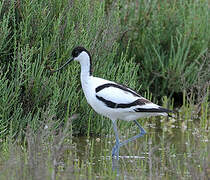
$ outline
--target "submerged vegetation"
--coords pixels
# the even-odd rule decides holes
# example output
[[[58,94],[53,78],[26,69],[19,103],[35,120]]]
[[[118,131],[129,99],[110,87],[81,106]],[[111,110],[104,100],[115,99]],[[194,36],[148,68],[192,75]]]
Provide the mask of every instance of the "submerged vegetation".
[[[207,0],[189,1],[179,0],[175,1],[157,0],[147,1],[141,0],[135,1],[123,0],[119,1],[75,0],[54,0],[50,1],[44,0],[24,1],[16,0],[2,0],[0,4],[0,179],[48,179],[68,179],[71,173],[71,179],[99,179],[116,178],[118,173],[112,170],[112,161],[109,157],[113,143],[111,122],[107,119],[96,114],[88,105],[82,92],[79,80],[79,65],[75,63],[61,72],[51,74],[49,69],[55,69],[65,62],[71,55],[71,50],[78,45],[86,47],[93,55],[94,71],[95,75],[127,85],[135,89],[147,98],[164,106],[178,111],[176,117],[168,119],[160,118],[140,119],[141,125],[146,129],[148,134],[144,137],[122,149],[122,156],[136,155],[133,159],[121,158],[119,164],[121,174],[128,179],[142,177],[142,179],[166,178],[207,179],[210,175],[208,156],[209,121],[210,117],[209,104],[210,69],[210,54],[208,49],[210,40],[209,15],[209,4]],[[118,122],[122,138],[136,133],[137,129],[133,128],[132,123]],[[83,145],[77,142],[78,137],[80,141],[85,140]]]

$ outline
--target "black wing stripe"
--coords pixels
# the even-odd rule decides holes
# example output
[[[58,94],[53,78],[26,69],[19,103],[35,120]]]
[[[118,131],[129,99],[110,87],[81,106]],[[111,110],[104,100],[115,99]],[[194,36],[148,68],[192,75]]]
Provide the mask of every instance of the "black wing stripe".
[[[136,96],[141,97],[140,95],[133,90],[123,85],[111,83],[106,83],[108,84],[104,84],[100,86],[98,86],[95,90],[96,94],[97,93],[102,90],[109,87],[113,87],[118,88],[122,90],[130,93]]]
[[[114,108],[129,108],[133,106],[141,105],[145,105],[146,104],[151,103],[151,102],[143,98],[142,99],[138,99],[135,101],[134,102],[125,104],[126,103],[120,103],[118,104],[114,102],[104,99],[104,98],[97,95],[96,94],[96,98],[104,103],[107,107]]]
[[[142,112],[157,113],[164,113],[162,112],[169,113],[173,113],[173,111],[163,108],[159,107],[160,108],[138,108],[134,109],[134,111],[138,112]]]

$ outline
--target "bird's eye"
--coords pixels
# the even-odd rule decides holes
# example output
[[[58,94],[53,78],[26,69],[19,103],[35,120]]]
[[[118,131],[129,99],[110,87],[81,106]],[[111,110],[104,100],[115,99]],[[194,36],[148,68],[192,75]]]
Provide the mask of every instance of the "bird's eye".
[[[77,57],[79,55],[79,51],[73,51],[72,54],[73,57]]]

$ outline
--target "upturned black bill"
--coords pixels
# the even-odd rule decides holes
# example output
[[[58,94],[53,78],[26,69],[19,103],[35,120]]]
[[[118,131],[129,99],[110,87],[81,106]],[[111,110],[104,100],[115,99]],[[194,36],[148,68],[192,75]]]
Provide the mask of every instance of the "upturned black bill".
[[[56,70],[52,70],[51,72],[53,73],[58,71],[62,69],[66,66],[72,61],[74,60],[74,58],[70,58],[72,59],[69,59],[66,63]]]

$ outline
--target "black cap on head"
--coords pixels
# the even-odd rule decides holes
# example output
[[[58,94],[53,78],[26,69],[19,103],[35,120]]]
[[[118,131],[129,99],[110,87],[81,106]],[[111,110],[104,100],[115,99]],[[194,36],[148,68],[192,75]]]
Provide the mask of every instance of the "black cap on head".
[[[76,57],[83,51],[87,52],[89,56],[90,56],[89,52],[83,47],[79,46],[77,47],[75,47],[72,52],[72,57],[76,58],[74,57]]]
[[[89,52],[90,51],[87,51],[84,47],[80,46],[78,46],[74,48],[72,52],[72,55],[73,59],[79,56],[80,53],[84,51],[89,55],[90,61],[90,76],[92,73],[92,61],[91,56]]]
[[[84,47],[78,46],[79,47],[75,47],[72,52],[72,58],[67,61],[66,63],[56,70],[51,70],[51,72],[56,72],[62,69],[72,61],[74,60],[74,58],[78,57],[79,54],[84,51],[88,54],[90,59],[89,58],[90,62],[90,70],[89,71],[91,76],[92,72],[91,65],[92,67],[91,59],[91,55],[90,54]]]

